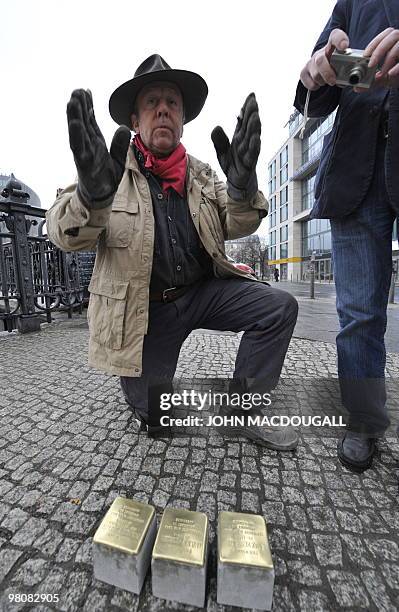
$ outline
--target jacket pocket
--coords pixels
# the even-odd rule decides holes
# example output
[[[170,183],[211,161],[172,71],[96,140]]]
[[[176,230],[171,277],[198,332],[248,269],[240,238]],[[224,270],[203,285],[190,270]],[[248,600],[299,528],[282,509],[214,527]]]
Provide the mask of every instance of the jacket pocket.
[[[105,234],[105,243],[107,247],[127,247],[130,243],[133,237],[134,230],[137,225],[137,221],[139,209],[138,202],[136,201],[128,201],[127,198],[115,198],[113,203],[112,210]]]
[[[119,349],[122,347],[127,296],[129,281],[120,281],[107,278],[96,277],[92,277],[88,289],[90,293],[90,298],[87,317],[90,331],[91,338],[99,344],[112,349]]]

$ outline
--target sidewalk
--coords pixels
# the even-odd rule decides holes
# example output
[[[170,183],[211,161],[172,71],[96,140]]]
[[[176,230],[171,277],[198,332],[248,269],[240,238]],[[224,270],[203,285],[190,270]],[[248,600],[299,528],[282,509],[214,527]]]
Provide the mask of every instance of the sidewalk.
[[[399,517],[397,507],[399,443],[392,431],[380,445],[380,453],[373,468],[363,475],[352,475],[338,464],[335,451],[339,431],[301,432],[301,442],[296,452],[278,453],[262,449],[242,439],[223,439],[216,430],[193,437],[152,440],[141,434],[120,393],[118,379],[91,369],[86,364],[88,333],[85,317],[43,327],[41,333],[1,335],[2,392],[0,397],[0,610],[27,610],[26,604],[9,604],[9,593],[59,593],[59,605],[35,604],[30,610],[44,612],[49,610],[103,612],[125,611],[185,611],[196,609],[152,597],[150,579],[139,597],[97,581],[92,577],[91,538],[110,504],[118,494],[155,504],[159,519],[167,505],[206,512],[211,522],[207,612],[235,612],[237,609],[216,605],[216,518],[221,510],[261,513],[266,518],[276,573],[273,611],[337,612],[344,609],[355,612],[399,609]],[[284,399],[287,388],[303,413],[324,411],[338,402],[336,387],[325,384],[316,396],[307,383],[335,374],[335,348],[332,343],[296,338],[292,341],[282,377],[288,383],[279,394]],[[204,379],[231,376],[239,338],[235,335],[197,332],[189,336],[182,350],[177,377],[204,383]],[[391,388],[390,406],[394,419],[398,420],[399,395],[396,382],[399,379],[399,354],[389,354],[387,368]],[[301,308],[311,318],[330,307],[331,297],[321,298],[311,305],[301,298]],[[322,315],[318,314],[315,324],[320,325]]]
[[[297,298],[300,306],[298,320],[294,333],[294,337],[335,343],[335,338],[339,330],[339,325],[335,303],[336,296],[334,284],[322,283],[315,283],[315,299],[310,299],[310,288],[309,283],[293,283],[285,281],[279,282],[269,281],[272,286],[289,292]],[[387,351],[399,353],[399,287],[396,287],[395,304],[388,304],[388,323],[385,339]]]

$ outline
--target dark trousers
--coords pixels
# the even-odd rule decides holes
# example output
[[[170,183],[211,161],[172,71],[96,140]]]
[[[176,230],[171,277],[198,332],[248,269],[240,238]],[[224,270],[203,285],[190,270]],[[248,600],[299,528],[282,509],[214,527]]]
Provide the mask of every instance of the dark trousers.
[[[277,384],[297,318],[298,306],[295,298],[285,291],[273,288],[259,282],[248,281],[244,279],[218,279],[214,278],[197,284],[184,295],[171,303],[150,302],[148,334],[145,336],[143,350],[143,372],[141,378],[121,377],[121,386],[127,402],[144,418],[148,420],[148,387],[163,381],[171,383],[175,372],[181,347],[184,341],[193,330],[200,328],[223,331],[245,332],[241,340],[236,359],[234,377],[240,381],[247,381],[247,388],[252,392],[274,388]]]

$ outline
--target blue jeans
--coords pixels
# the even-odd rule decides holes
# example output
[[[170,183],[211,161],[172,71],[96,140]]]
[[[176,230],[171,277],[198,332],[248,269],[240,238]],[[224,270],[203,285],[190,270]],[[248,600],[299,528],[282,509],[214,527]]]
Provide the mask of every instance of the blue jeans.
[[[392,268],[392,231],[396,214],[390,204],[386,188],[384,163],[385,141],[379,140],[375,168],[371,185],[360,207],[348,216],[331,219],[332,250],[336,292],[336,304],[341,329],[337,336],[338,369],[343,403],[350,415],[349,428],[367,435],[377,437],[383,434],[390,423],[385,405],[386,397],[384,374],[385,370],[386,354],[384,339],[387,321],[387,307]]]

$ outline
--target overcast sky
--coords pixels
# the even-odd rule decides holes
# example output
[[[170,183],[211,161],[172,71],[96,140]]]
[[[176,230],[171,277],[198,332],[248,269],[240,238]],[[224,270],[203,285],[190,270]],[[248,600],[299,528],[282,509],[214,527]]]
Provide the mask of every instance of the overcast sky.
[[[334,0],[239,1],[219,2],[215,0],[162,2],[158,0],[147,2],[116,0],[110,2],[86,0],[6,0],[1,7],[2,30],[0,39],[1,63],[0,170],[13,173],[38,193],[44,209],[50,207],[54,200],[57,187],[64,187],[74,180],[75,168],[69,145],[65,109],[72,90],[79,87],[92,89],[97,121],[109,145],[116,127],[108,112],[108,99],[115,88],[132,77],[139,64],[148,56],[158,51],[172,67],[196,71],[208,82],[209,94],[204,109],[197,119],[186,126],[182,141],[189,153],[210,164],[222,177],[210,137],[213,127],[220,123],[231,138],[237,115],[248,93],[254,90],[258,100],[262,125],[262,149],[258,169],[259,186],[267,193],[267,162],[287,137],[286,122],[293,109],[292,102],[299,73],[334,6]]]

